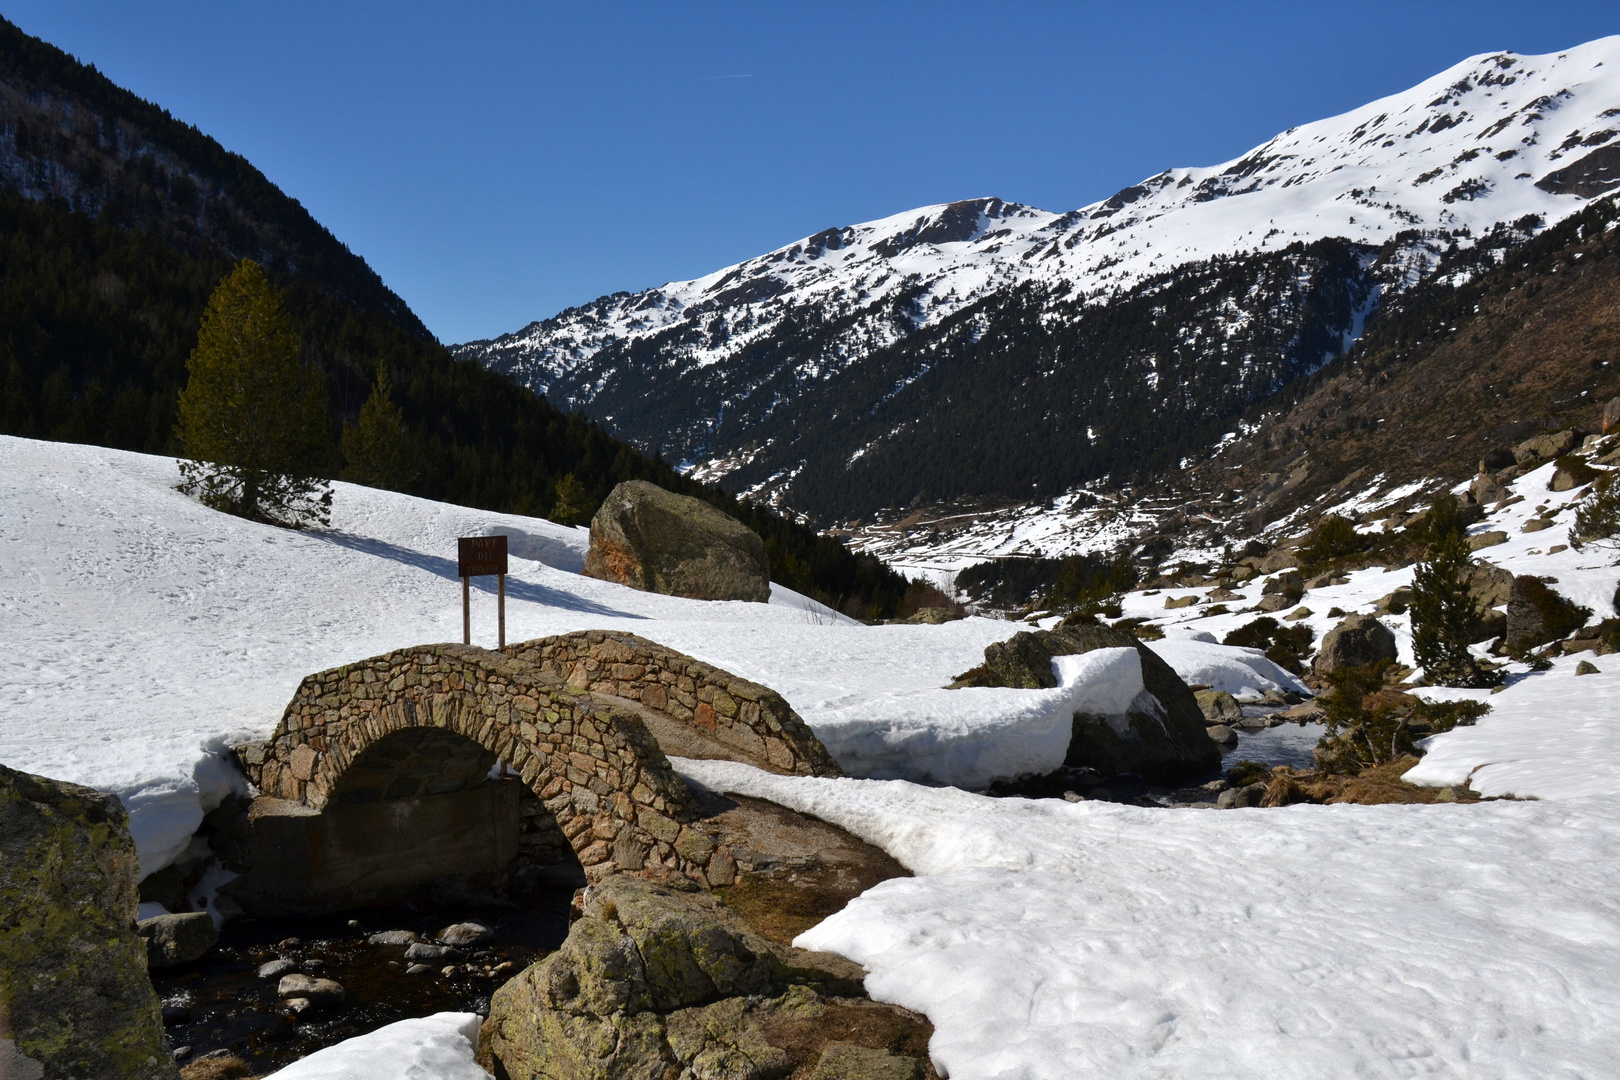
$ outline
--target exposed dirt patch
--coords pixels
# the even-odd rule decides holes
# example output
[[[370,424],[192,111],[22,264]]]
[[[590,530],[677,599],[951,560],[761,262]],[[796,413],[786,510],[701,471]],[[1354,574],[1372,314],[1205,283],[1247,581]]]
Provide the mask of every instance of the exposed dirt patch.
[[[1418,757],[1408,755],[1375,767],[1370,767],[1353,776],[1338,776],[1315,772],[1296,772],[1284,767],[1274,770],[1262,806],[1279,806],[1305,802],[1323,804],[1353,803],[1366,805],[1389,804],[1476,803],[1486,800],[1480,794],[1465,786],[1450,788],[1422,787],[1405,782],[1399,778],[1418,763]]]

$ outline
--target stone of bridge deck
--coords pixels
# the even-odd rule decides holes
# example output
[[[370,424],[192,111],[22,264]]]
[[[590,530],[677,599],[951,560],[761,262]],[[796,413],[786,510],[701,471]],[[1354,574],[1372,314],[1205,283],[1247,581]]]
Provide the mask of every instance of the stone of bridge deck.
[[[255,841],[238,898],[250,912],[293,915],[394,899],[444,874],[498,877],[518,858],[570,848],[591,881],[627,870],[683,874],[705,884],[731,879],[736,861],[718,838],[684,827],[699,817],[692,794],[672,771],[665,754],[744,761],[775,772],[838,776],[837,765],[804,723],[775,692],[634,635],[582,632],[508,647],[503,653],[446,644],[409,648],[306,678],[269,743],[241,750],[241,762],[264,794],[249,814]],[[666,702],[677,691],[703,709],[708,724],[700,728]],[[522,782],[484,780],[498,759],[517,770]]]

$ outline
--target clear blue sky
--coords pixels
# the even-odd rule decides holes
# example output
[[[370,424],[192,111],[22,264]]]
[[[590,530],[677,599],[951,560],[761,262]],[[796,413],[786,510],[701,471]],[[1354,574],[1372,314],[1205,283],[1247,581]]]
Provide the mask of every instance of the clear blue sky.
[[[243,154],[376,268],[446,343],[499,334],[596,296],[699,275],[819,231],[937,202],[989,194],[1061,212],[1088,203],[1164,168],[1221,162],[1282,130],[1402,89],[1476,52],[1551,52],[1620,30],[1620,4],[1555,0],[1332,3],[702,3],[548,3],[280,0],[274,3],[8,0],[3,14]]]

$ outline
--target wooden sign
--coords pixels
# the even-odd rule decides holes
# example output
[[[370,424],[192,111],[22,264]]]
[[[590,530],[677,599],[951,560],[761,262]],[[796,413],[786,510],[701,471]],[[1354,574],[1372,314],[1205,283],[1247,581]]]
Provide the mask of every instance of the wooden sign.
[[[464,645],[470,645],[470,579],[474,576],[498,575],[498,647],[505,647],[504,588],[505,578],[508,568],[508,537],[503,535],[458,538],[458,572],[463,584],[463,601]]]
[[[508,572],[508,537],[504,535],[464,537],[458,539],[458,576],[465,578],[476,576],[503,575]]]

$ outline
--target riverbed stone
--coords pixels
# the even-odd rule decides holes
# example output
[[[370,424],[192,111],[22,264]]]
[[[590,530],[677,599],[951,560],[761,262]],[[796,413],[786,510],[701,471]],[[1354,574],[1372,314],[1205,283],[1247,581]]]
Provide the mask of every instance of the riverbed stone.
[[[341,1004],[346,996],[346,989],[335,980],[299,974],[290,974],[281,978],[277,988],[277,995],[283,999],[306,998],[316,1006],[329,1006]]]
[[[495,935],[489,927],[475,922],[463,922],[446,927],[438,936],[438,940],[448,946],[460,948],[478,944],[492,940]]]
[[[446,945],[437,945],[424,942],[419,942],[409,946],[404,955],[405,960],[414,963],[430,963],[461,962],[467,956],[462,950]]]
[[[279,979],[283,976],[298,971],[298,965],[295,961],[285,958],[279,958],[260,965],[257,972],[258,979]]]
[[[137,925],[137,932],[146,943],[149,967],[155,969],[181,966],[197,961],[217,943],[219,936],[211,915],[204,911],[162,915],[140,921]]]
[[[377,945],[407,947],[417,943],[420,939],[416,932],[405,930],[393,930],[374,933],[366,938],[368,944]]]
[[[147,973],[145,947],[135,930],[137,907],[137,860],[124,809],[115,796],[0,766],[0,1075],[23,1078],[114,1077],[141,1080],[172,1080],[178,1075],[172,1057],[164,1047],[160,1006]]]

